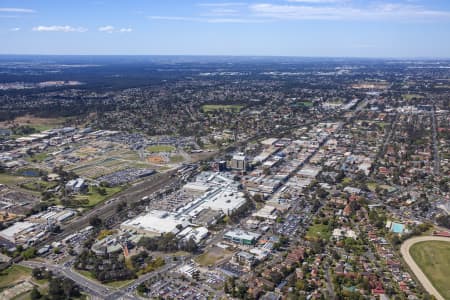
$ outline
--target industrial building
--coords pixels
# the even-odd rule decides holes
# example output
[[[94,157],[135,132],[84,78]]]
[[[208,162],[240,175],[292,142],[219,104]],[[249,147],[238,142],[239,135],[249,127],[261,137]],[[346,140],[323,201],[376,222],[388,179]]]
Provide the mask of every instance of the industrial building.
[[[33,223],[29,222],[16,222],[11,226],[1,231],[0,232],[0,238],[11,244],[18,245],[24,245],[29,246],[33,244],[38,240],[42,238],[46,235],[46,226],[42,224]]]
[[[76,215],[76,211],[69,209],[67,209],[60,207],[53,206],[48,208],[46,211],[38,213],[29,217],[27,220],[37,223],[45,224],[56,223],[62,223],[66,221]]]

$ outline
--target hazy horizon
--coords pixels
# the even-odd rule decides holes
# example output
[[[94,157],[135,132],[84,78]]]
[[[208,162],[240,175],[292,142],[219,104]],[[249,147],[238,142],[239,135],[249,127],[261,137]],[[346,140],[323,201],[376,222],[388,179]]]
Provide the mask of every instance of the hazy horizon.
[[[90,0],[57,2],[46,0],[35,2],[20,0],[4,0],[0,6],[0,53],[24,55],[155,55],[246,56],[327,57],[382,58],[448,58],[450,54],[450,40],[444,37],[450,35],[450,2],[443,0],[296,0],[200,1],[189,0],[185,1],[106,1]]]

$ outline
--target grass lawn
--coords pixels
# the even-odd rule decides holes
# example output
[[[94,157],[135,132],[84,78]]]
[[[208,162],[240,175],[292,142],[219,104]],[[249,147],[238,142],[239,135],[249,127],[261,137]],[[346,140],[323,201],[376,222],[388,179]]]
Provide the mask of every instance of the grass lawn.
[[[32,162],[41,162],[45,160],[49,155],[47,152],[42,152],[40,153],[35,154],[32,156],[30,156],[26,158],[27,161]]]
[[[417,94],[403,94],[402,96],[404,100],[409,101],[413,99],[414,98],[420,99],[424,98],[424,96]]]
[[[101,240],[105,238],[110,235],[112,235],[118,232],[116,231],[118,230],[111,230],[105,229],[100,231],[97,237],[97,240]]]
[[[235,112],[240,112],[244,106],[242,105],[203,105],[202,108],[202,110],[206,113],[221,110]]]
[[[233,252],[231,252],[227,250],[216,247],[212,249],[211,249],[195,258],[195,261],[202,266],[206,266],[213,265],[218,261],[231,254]]]
[[[347,185],[351,183],[352,181],[352,179],[348,177],[345,177],[342,181],[343,184]]]
[[[382,129],[383,129],[387,126],[391,124],[387,122],[379,122],[375,124],[379,125],[381,128]]]
[[[65,123],[70,118],[59,117],[61,118],[43,118],[37,117],[30,115],[23,115],[14,119],[14,123],[19,126],[23,125],[32,127],[37,129],[35,130],[40,132],[45,130],[54,128],[59,127]],[[0,128],[6,128],[10,127],[9,121],[0,122]]]
[[[414,244],[410,249],[410,254],[434,286],[445,299],[450,299],[450,287],[449,283],[450,273],[450,242],[438,241],[428,241]]]
[[[21,176],[17,176],[4,173],[0,173],[0,184],[7,184],[5,185],[12,184],[19,184],[27,180],[28,178]]]
[[[117,281],[106,283],[104,285],[112,287],[119,288],[125,285],[134,281],[134,279],[130,279],[130,280]],[[82,270],[76,270],[77,272],[87,278],[100,283],[101,284],[92,274],[90,271]]]
[[[76,194],[75,199],[79,200],[84,199],[88,199],[89,202],[84,206],[88,207],[92,207],[105,200],[110,197],[119,192],[123,189],[121,186],[113,187],[105,187],[106,193],[107,194],[103,195],[99,194],[97,189],[95,187],[91,186],[90,185],[88,193],[83,195],[84,194],[77,195]]]
[[[95,277],[93,276],[91,272],[86,270],[82,270],[74,269],[77,272],[87,278],[90,279],[97,281]]]
[[[332,233],[328,230],[328,226],[323,224],[315,224],[311,226],[310,226],[306,235],[306,238],[309,239],[313,240],[318,239],[323,239],[327,240],[330,238],[331,234]]]
[[[115,288],[119,288],[130,283],[134,281],[134,279],[129,280],[117,281],[116,281],[104,284],[107,286],[113,287]]]
[[[43,131],[55,128],[55,126],[44,124],[36,124],[32,125],[26,124],[24,125],[27,126],[31,127],[35,129],[35,132],[33,133],[39,133]],[[14,134],[10,136],[13,138],[17,138],[30,135],[31,134]]]
[[[179,163],[184,161],[184,157],[181,155],[174,155],[170,157],[170,162],[173,163]]]
[[[340,104],[344,103],[344,99],[340,98],[336,98],[328,101],[326,102],[336,104]]]
[[[54,182],[48,182],[40,180],[38,180],[36,181],[28,182],[22,185],[22,187],[29,190],[36,191],[40,192],[45,191],[48,189],[50,189],[58,185],[58,183]]]
[[[385,190],[390,193],[396,191],[396,188],[392,186],[386,185],[380,185],[380,189],[381,188]]]
[[[154,145],[147,147],[147,149],[146,150],[151,153],[169,152],[176,150],[177,149],[173,146],[169,145]]]
[[[376,182],[370,182],[366,184],[368,185],[367,186],[370,191],[374,192],[376,190],[377,186],[378,186]]]
[[[307,107],[312,107],[313,105],[313,103],[309,101],[301,101],[303,102],[299,102],[299,104],[304,106]]]
[[[7,287],[20,280],[22,280],[30,277],[31,275],[31,269],[18,265],[13,265],[0,273],[0,290],[1,290]]]

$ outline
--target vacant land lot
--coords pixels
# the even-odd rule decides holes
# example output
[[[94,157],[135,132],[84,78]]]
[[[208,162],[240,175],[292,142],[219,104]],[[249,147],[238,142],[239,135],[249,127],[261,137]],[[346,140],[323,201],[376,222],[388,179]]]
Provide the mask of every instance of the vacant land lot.
[[[425,274],[434,286],[445,299],[450,299],[450,288],[449,284],[450,272],[450,239],[449,242],[439,241],[435,241],[419,242],[410,247],[410,253],[414,260]]]
[[[0,273],[0,291],[19,281],[24,280],[31,277],[31,270],[28,268],[18,265],[14,265],[10,267],[1,272]]]
[[[202,108],[203,112],[208,113],[208,112],[219,111],[219,110],[235,112],[240,112],[244,106],[242,105],[203,105]]]
[[[310,227],[306,235],[306,238],[310,240],[324,239],[327,240],[330,238],[331,234],[327,225],[321,224],[315,224]]]
[[[216,264],[218,261],[226,257],[227,256],[231,255],[232,252],[221,248],[215,247],[211,249],[210,249],[206,252],[200,255],[195,259],[198,264],[202,266],[207,266]]]

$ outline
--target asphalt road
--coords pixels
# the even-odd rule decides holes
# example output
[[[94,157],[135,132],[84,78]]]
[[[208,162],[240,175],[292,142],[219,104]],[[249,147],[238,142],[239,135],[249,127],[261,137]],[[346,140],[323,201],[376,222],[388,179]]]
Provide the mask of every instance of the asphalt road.
[[[95,299],[113,299],[136,300],[141,299],[133,294],[136,287],[141,283],[145,282],[153,277],[166,272],[178,265],[177,263],[171,263],[166,265],[157,271],[145,274],[132,282],[120,288],[114,288],[103,285],[100,283],[85,277],[69,267],[34,261],[23,261],[19,264],[31,268],[44,267],[52,271],[56,274],[69,278],[78,284],[83,290],[87,292]]]
[[[176,266],[180,264],[181,263],[176,263],[172,262],[174,263],[167,264],[160,269],[156,271],[145,274],[141,276],[137,279],[130,283],[120,288],[116,291],[111,294],[108,295],[107,299],[130,299],[131,294],[132,294],[138,285],[156,276],[167,272],[171,269],[176,267]],[[134,299],[140,299],[135,296],[133,294]]]
[[[416,237],[406,240],[401,246],[400,250],[403,257],[406,262],[426,291],[430,294],[436,297],[437,300],[446,300],[437,290],[423,272],[413,259],[410,253],[410,247],[419,242],[432,241],[443,241],[450,242],[450,238],[443,237],[429,236],[424,236],[422,237]]]
[[[75,282],[84,290],[93,296],[98,297],[104,299],[112,292],[109,287],[104,286],[94,281],[90,280],[85,277],[74,271],[69,267],[67,267],[40,262],[34,261],[23,261],[19,264],[31,268],[43,267],[48,269],[59,275],[72,279]]]
[[[433,147],[433,151],[434,165],[433,169],[434,171],[434,175],[439,176],[440,172],[440,165],[439,150],[437,138],[437,129],[435,113],[435,107],[433,104],[433,109],[431,114],[432,124],[432,131]]]
[[[138,285],[154,277],[167,272],[182,263],[180,262],[175,262],[169,263],[156,271],[145,274],[130,283],[118,288],[109,287],[98,282],[85,277],[69,267],[34,261],[23,261],[19,264],[31,268],[44,267],[54,272],[55,273],[70,279],[77,283],[80,287],[96,299],[113,299],[136,300],[141,299],[134,295],[134,291]]]

